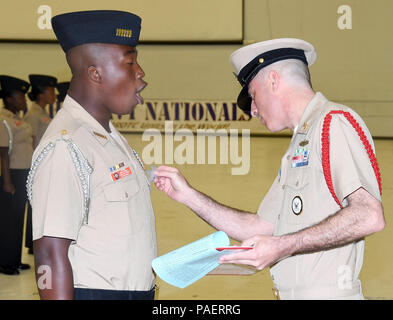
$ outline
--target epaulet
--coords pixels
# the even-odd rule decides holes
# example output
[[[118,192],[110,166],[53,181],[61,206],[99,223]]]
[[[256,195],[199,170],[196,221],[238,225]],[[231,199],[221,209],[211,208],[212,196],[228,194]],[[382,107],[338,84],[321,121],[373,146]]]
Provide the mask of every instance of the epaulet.
[[[378,183],[380,193],[382,196],[382,188],[381,177],[376,157],[372,148],[364,132],[359,124],[352,115],[348,112],[340,110],[332,110],[324,117],[322,133],[321,139],[322,147],[322,163],[325,180],[329,190],[332,195],[334,199],[342,210],[343,207],[339,201],[333,187],[330,165],[330,127],[332,116],[338,114],[343,115],[356,131],[367,152]]]
[[[37,170],[39,166],[49,153],[52,149],[53,150],[57,142],[62,141],[67,144],[67,148],[70,154],[73,163],[78,175],[81,184],[81,188],[83,193],[83,198],[84,218],[83,220],[84,224],[88,224],[88,216],[90,196],[90,176],[93,171],[93,169],[86,158],[78,147],[74,142],[68,135],[66,130],[62,130],[59,138],[46,144],[41,150],[33,162],[28,176],[26,185],[28,198],[31,204],[33,196],[32,193],[32,189],[34,182],[34,178]]]

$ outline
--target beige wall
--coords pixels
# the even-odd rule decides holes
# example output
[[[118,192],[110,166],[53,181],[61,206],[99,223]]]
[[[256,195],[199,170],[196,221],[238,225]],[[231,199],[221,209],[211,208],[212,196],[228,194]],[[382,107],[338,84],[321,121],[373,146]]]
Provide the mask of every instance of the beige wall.
[[[294,37],[303,38],[312,43],[317,49],[318,59],[310,69],[315,90],[322,92],[330,99],[352,107],[363,116],[374,136],[393,136],[393,92],[390,88],[393,72],[393,42],[388,40],[393,29],[393,21],[390,16],[393,9],[393,2],[389,0],[370,1],[366,0],[244,0],[244,43],[248,43],[278,37]],[[139,46],[139,58],[149,84],[143,96],[148,99],[235,100],[239,87],[234,78],[229,60],[230,53],[242,45],[215,43],[210,44],[143,44]],[[54,75],[61,81],[69,80],[70,76],[63,53],[56,43],[16,43],[2,42],[0,46],[0,73],[12,75],[26,79],[29,73],[45,73]],[[344,3],[352,8],[352,30],[340,30],[336,24],[341,15],[336,10]],[[172,13],[177,8],[169,1],[166,9]],[[165,14],[159,11],[157,15]]]
[[[146,41],[167,41],[204,40],[217,41],[242,40],[242,0],[170,0],[166,1],[156,0],[117,0],[113,1],[79,0],[49,0],[45,1],[39,0],[16,1],[12,0],[1,0],[0,39],[17,39],[54,40],[55,36],[50,27],[50,17],[55,15],[72,11],[91,10],[121,10],[135,13],[144,18],[141,40]]]

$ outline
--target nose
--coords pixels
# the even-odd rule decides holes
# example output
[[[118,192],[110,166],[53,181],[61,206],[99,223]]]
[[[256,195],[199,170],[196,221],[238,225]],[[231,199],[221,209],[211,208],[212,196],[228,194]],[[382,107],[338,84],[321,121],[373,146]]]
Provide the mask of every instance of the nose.
[[[136,73],[136,75],[138,79],[142,79],[145,75],[144,71],[143,70],[139,64],[138,65],[138,69]]]

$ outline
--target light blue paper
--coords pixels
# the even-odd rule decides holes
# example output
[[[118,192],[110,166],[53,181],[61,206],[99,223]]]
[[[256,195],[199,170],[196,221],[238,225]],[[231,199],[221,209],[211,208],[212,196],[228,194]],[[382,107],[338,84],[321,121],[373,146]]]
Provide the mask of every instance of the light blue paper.
[[[184,288],[201,278],[214,269],[219,266],[218,259],[223,255],[228,254],[228,252],[220,252],[216,250],[216,247],[224,247],[229,245],[230,241],[226,233],[221,230],[210,235],[156,258],[152,262],[152,266],[157,275],[166,282],[172,285],[180,288]]]

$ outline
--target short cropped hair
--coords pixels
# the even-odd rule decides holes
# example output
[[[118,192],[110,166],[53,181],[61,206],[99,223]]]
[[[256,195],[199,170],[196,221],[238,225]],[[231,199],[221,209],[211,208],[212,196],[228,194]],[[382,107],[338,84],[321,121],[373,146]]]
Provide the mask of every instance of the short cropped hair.
[[[273,70],[277,72],[289,85],[294,86],[299,86],[312,88],[311,78],[308,67],[305,63],[297,59],[288,59],[286,60],[282,60],[272,64],[264,68],[259,72],[257,76],[261,79],[265,79],[269,72]]]

